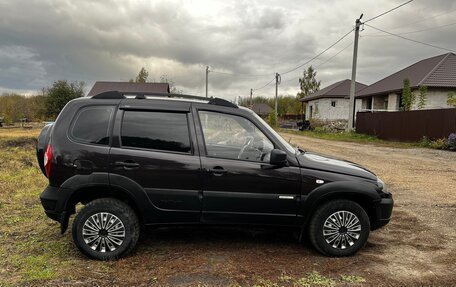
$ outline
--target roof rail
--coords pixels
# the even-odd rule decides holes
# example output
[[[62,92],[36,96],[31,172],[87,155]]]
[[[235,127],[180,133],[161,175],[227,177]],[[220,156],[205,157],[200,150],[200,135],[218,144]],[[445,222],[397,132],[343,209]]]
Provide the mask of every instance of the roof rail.
[[[226,100],[219,98],[212,98],[214,97],[208,98],[199,96],[180,94],[156,93],[123,93],[123,94],[118,91],[108,91],[92,96],[92,99],[123,99],[128,98],[125,96],[131,95],[135,95],[135,99],[147,99],[147,97],[162,97],[173,98],[190,99],[197,100],[208,101],[208,104],[230,107],[234,108],[238,108],[238,106]]]

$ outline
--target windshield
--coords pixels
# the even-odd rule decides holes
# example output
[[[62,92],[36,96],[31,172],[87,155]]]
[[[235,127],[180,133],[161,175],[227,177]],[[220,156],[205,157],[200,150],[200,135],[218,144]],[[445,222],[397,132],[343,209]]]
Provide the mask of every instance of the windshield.
[[[279,140],[282,145],[291,153],[295,154],[296,152],[295,148],[293,147],[285,140],[272,128],[260,117],[254,112],[249,109],[243,107],[239,107],[248,111],[258,119],[274,136],[277,140]]]

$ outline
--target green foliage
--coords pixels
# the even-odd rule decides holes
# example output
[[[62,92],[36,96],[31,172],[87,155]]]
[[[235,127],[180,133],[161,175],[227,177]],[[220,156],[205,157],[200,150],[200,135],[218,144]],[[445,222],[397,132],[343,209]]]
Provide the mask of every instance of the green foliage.
[[[153,79],[148,81],[149,77],[149,72],[143,67],[142,67],[135,79],[130,79],[129,82],[132,83],[140,83],[153,82]],[[170,88],[170,93],[177,94],[181,94],[184,92],[183,91],[176,88],[175,82],[166,74],[164,74],[160,76],[160,83],[168,83]]]
[[[415,97],[411,90],[410,84],[410,80],[407,78],[403,80],[403,84],[402,101],[402,110],[405,111],[410,111],[415,100]]]
[[[308,69],[303,71],[303,77],[298,79],[300,80],[299,81],[301,92],[299,92],[297,96],[299,99],[307,96],[319,90],[321,81],[317,81],[316,78],[317,73],[313,68],[311,65]]]
[[[0,96],[0,117],[4,117],[4,121],[6,124],[10,124],[14,122],[18,122],[22,118],[26,118],[32,121],[37,121],[45,119],[46,112],[45,108],[46,100],[46,96],[26,96],[15,94],[4,94]]]
[[[448,147],[450,147],[446,138],[443,138],[432,140],[426,137],[424,137],[420,140],[419,145],[421,147],[436,149],[441,149],[445,150],[450,148]]]
[[[51,87],[47,89],[47,98],[46,103],[47,115],[52,118],[56,118],[65,105],[70,101],[77,98],[84,96],[84,82],[69,82],[65,80],[60,80],[53,83]]]
[[[286,96],[280,95],[277,100],[278,104],[278,116],[289,114],[299,114],[301,109],[301,103],[294,96],[288,95]],[[275,106],[275,98],[257,97],[252,98],[252,103],[264,103],[268,105],[272,108],[276,107]],[[247,107],[251,106],[250,105],[250,97],[241,97],[240,102],[239,100],[239,105]]]
[[[163,74],[160,78],[160,82],[163,83],[169,83],[170,93],[177,94],[181,94],[184,92],[181,90],[177,89],[176,85],[175,87],[175,83],[169,76],[165,74]]]
[[[427,87],[425,86],[420,86],[419,89],[418,107],[418,109],[423,109],[425,107],[426,103]]]
[[[277,126],[277,118],[275,113],[274,111],[272,112],[268,115],[267,122],[271,127],[273,127]]]
[[[456,92],[450,92],[449,94],[448,92],[448,97],[447,101],[448,105],[455,107],[456,107]]]
[[[363,277],[354,275],[340,275],[340,281],[343,282],[351,283],[353,284],[366,282],[366,281]]]
[[[148,78],[149,74],[145,68],[143,67],[142,67],[135,79],[130,79],[129,83],[130,82],[143,83],[146,83]]]
[[[300,286],[333,286],[337,283],[334,279],[326,277],[322,275],[315,271],[309,273],[304,277],[298,280],[299,287]]]

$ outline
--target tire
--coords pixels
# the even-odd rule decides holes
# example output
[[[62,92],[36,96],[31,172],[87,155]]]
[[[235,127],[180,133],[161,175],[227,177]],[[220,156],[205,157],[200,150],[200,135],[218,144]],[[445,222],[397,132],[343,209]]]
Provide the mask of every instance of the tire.
[[[138,219],[135,213],[131,207],[125,203],[119,200],[111,198],[103,198],[89,202],[77,215],[73,223],[72,232],[74,243],[83,254],[90,258],[100,260],[114,260],[125,256],[132,251],[138,241],[140,228]]]
[[[370,223],[369,218],[365,211],[360,205],[355,202],[347,200],[334,200],[324,204],[317,209],[310,220],[308,231],[310,241],[314,247],[321,253],[328,256],[340,257],[353,255],[366,244],[370,230]]]

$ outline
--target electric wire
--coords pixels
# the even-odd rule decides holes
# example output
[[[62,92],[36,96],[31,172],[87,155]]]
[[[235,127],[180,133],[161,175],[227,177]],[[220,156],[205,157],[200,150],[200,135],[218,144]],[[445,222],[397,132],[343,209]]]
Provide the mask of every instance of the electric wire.
[[[351,33],[355,29],[352,29],[349,31],[340,38],[335,42],[318,54],[304,63],[300,65],[285,72],[279,73],[282,75],[284,75],[294,71],[302,67],[307,64],[316,59],[323,54],[333,47],[341,41]]]
[[[443,50],[450,52],[456,53],[456,50],[452,50],[444,47],[442,47],[427,43],[412,39],[384,30],[373,26],[368,24],[364,24],[367,26],[374,29],[390,35],[398,37],[402,39],[407,40],[412,42],[417,43],[431,47],[438,49]]]
[[[353,42],[350,42],[349,45],[346,46],[340,50],[335,54],[321,63],[319,65],[314,68],[317,69],[327,63],[333,59],[345,50],[353,45]],[[286,83],[291,81],[299,79],[302,76],[297,76],[299,77],[293,77],[295,78],[288,79],[282,82],[282,83]]]
[[[397,33],[397,35],[406,35],[418,33],[428,31],[442,28],[450,26],[456,25],[456,22],[452,23],[451,23],[443,25],[431,27],[419,30],[405,32]],[[362,35],[365,37],[384,37],[389,36],[391,35],[377,34],[372,34],[370,35]]]
[[[410,0],[408,1],[403,3],[391,9],[380,14],[369,19],[363,22],[366,23],[378,18],[387,14],[407,4],[408,4],[414,0]]]
[[[253,91],[257,91],[262,89],[266,87],[272,83],[275,79],[275,77],[266,84],[258,88],[253,89]]]
[[[395,30],[401,28],[406,27],[429,20],[430,19],[436,18],[441,16],[446,15],[451,13],[456,12],[456,9],[452,9],[454,10],[447,11],[443,13],[428,17],[426,17],[422,19],[415,21],[400,25],[389,29],[390,30]]]
[[[271,74],[253,74],[239,73],[225,72],[214,70],[209,70],[209,72],[213,73],[229,75],[238,75],[242,76],[257,77],[262,77],[271,76]]]

